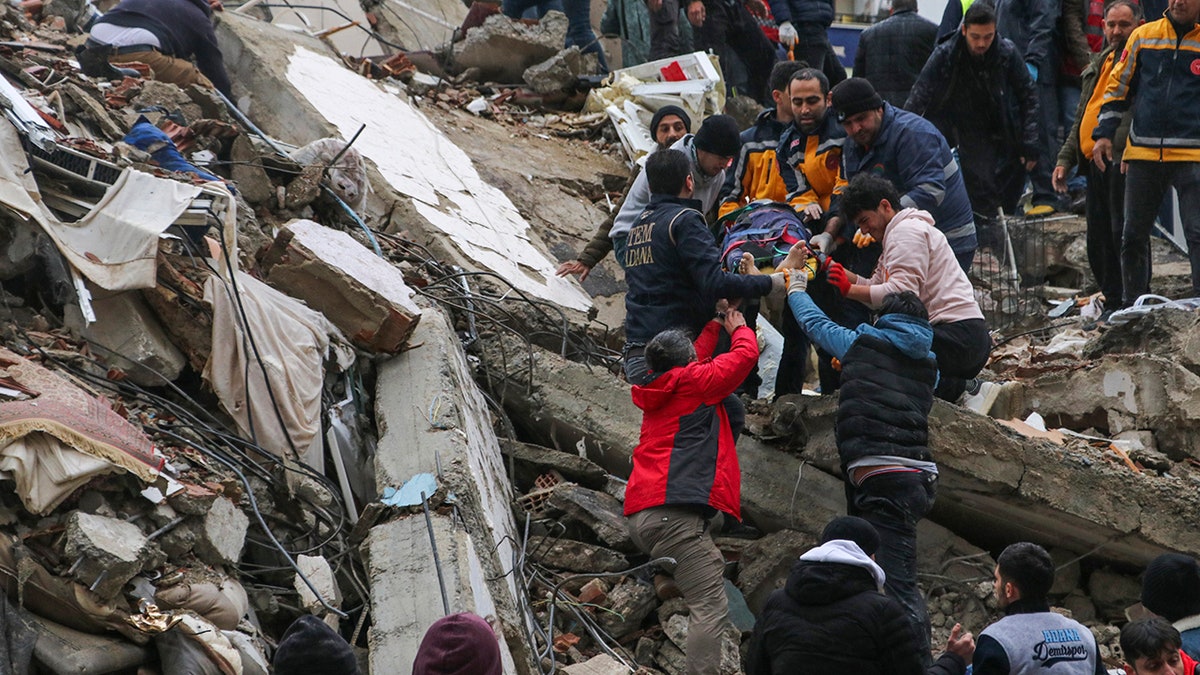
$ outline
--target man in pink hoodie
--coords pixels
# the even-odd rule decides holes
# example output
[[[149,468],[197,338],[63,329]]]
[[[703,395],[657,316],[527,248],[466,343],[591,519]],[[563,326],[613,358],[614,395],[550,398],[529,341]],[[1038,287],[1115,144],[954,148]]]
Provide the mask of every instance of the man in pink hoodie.
[[[966,380],[975,377],[986,364],[991,348],[990,336],[969,280],[959,265],[944,234],[938,230],[929,212],[913,208],[896,210],[901,195],[888,179],[862,172],[851,180],[842,197],[841,208],[844,219],[882,243],[882,251],[874,273],[869,279],[857,276],[834,261],[827,270],[827,279],[844,296],[878,309],[887,295],[907,290],[915,292],[927,308],[934,335],[932,349],[936,356],[940,379],[935,394],[944,400],[956,402],[966,388]]]

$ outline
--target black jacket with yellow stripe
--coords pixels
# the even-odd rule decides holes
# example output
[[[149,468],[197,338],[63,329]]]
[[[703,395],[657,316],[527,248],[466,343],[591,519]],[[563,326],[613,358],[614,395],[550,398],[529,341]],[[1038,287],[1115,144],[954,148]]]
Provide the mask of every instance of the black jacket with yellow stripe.
[[[1128,161],[1200,161],[1200,95],[1200,26],[1194,25],[1181,37],[1175,24],[1168,17],[1139,26],[1128,39],[1125,50],[1109,78],[1093,138],[1113,139],[1124,112],[1132,108],[1133,115],[1123,160]]]
[[[836,212],[840,196],[846,185],[841,169],[842,149],[847,135],[843,128],[829,109],[815,133],[807,134],[793,124],[782,134],[777,152],[780,172],[787,190],[786,201],[798,210],[816,202],[827,212]]]
[[[718,216],[723,217],[729,213],[756,200],[784,201],[787,191],[780,175],[776,158],[776,151],[781,135],[788,126],[777,120],[774,109],[768,109],[759,114],[754,126],[741,132],[741,151],[734,166],[726,172],[726,180],[720,194]]]

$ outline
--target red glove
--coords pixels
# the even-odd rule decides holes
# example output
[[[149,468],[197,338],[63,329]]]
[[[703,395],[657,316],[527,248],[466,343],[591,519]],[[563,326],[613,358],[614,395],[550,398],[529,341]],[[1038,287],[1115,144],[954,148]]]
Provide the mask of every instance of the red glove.
[[[839,262],[830,262],[826,273],[827,281],[838,289],[838,290],[843,297],[847,295],[852,284],[848,277],[845,269]]]

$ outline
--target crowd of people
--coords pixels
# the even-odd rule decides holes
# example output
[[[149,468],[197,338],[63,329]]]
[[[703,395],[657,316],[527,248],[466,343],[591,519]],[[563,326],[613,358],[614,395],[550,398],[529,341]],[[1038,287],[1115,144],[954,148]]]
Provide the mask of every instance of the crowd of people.
[[[1136,1],[977,0],[949,3],[941,29],[915,15],[915,0],[894,0],[892,17],[864,32],[850,79],[827,48],[829,17],[821,0],[772,3],[780,34],[806,61],[760,59],[759,33],[739,4],[691,0],[686,16],[721,24],[703,39],[727,41],[751,72],[752,93],[770,106],[744,131],[723,114],[704,119],[694,134],[683,110],[660,110],[652,130],[660,148],[646,159],[608,230],[559,272],[587,274],[612,247],[627,279],[625,373],[644,418],[624,505],[631,536],[644,553],[675,559],[674,575],[692,613],[687,652],[689,673],[717,673],[721,641],[728,628],[722,557],[709,535],[725,519],[741,520],[737,441],[745,419],[739,393],[756,394],[754,320],[765,308],[779,304],[784,347],[774,394],[800,392],[811,346],[818,352],[820,394],[839,396],[835,432],[849,515],[830,523],[818,547],[800,556],[785,587],[772,595],[757,624],[746,670],[756,675],[808,672],[903,673],[1105,673],[1095,638],[1085,627],[1048,609],[1055,568],[1044,548],[1029,542],[1013,543],[996,558],[995,597],[1005,616],[975,636],[956,627],[941,658],[932,659],[929,617],[917,580],[917,526],[936,498],[938,467],[928,445],[928,420],[935,398],[957,403],[986,363],[992,342],[968,275],[978,248],[1003,246],[1000,218],[1016,214],[1023,192],[1030,192],[1026,218],[1066,209],[1063,195],[1085,182],[1088,256],[1109,311],[1129,305],[1149,289],[1148,234],[1168,186],[1177,187],[1197,295],[1200,281],[1200,117],[1174,110],[1200,101],[1200,0],[1169,0],[1168,7],[1146,8]],[[1196,561],[1186,557],[1146,573],[1145,606],[1159,617],[1129,623],[1120,635],[1128,673],[1192,673],[1200,628],[1200,607],[1168,608],[1162,599],[1200,585]],[[788,221],[762,205],[782,205]],[[755,35],[737,44],[739,29]]]

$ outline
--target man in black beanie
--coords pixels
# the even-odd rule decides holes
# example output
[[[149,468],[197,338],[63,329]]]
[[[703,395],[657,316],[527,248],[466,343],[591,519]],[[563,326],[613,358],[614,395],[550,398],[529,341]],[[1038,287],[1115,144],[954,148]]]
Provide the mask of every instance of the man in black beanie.
[[[358,675],[359,671],[353,649],[342,637],[323,621],[315,616],[305,615],[293,622],[279,642],[272,664],[275,675]]]
[[[944,233],[962,269],[969,271],[977,244],[974,217],[960,168],[943,136],[932,123],[916,114],[897,108],[883,101],[869,81],[854,76],[831,89],[831,102],[838,119],[849,135],[843,149],[843,168],[847,182],[859,173],[867,172],[883,176],[893,183],[903,196],[896,210],[914,207],[932,214],[937,229]]]
[[[643,166],[643,162],[637,162],[624,188],[622,196],[611,213],[599,226],[591,239],[576,259],[563,262],[557,267],[556,274],[561,277],[570,274],[578,274],[581,282],[586,280],[592,269],[604,259],[613,248],[610,232],[616,215],[623,206]],[[662,150],[670,147],[690,132],[692,123],[689,115],[682,107],[667,104],[655,112],[648,127],[655,144],[655,150]]]
[[[1143,577],[1141,602],[1145,608],[1171,622],[1181,635],[1183,651],[1195,660],[1200,660],[1200,566],[1194,558],[1180,553],[1167,553],[1156,558],[1148,565]]]

